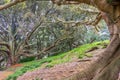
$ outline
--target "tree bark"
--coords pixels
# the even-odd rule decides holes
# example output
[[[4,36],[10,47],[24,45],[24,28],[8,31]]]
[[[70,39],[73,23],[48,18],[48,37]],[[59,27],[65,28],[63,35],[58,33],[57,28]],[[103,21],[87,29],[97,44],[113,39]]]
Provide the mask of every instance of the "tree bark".
[[[119,32],[119,28],[116,25],[118,24],[112,24],[108,26],[111,27],[111,26],[114,28],[109,28],[111,35],[110,43],[109,44],[105,50],[106,51],[104,51],[90,62],[89,63],[86,68],[77,74],[74,75],[68,78],[65,78],[65,80],[117,80],[119,75],[120,69],[120,44]],[[113,31],[110,30],[112,29]]]
[[[102,16],[106,23],[107,23],[110,34],[110,42],[108,46],[107,47],[104,52],[103,52],[95,58],[90,62],[89,63],[89,64],[85,66],[88,66],[83,69],[85,70],[83,70],[77,74],[74,75],[69,77],[69,78],[64,79],[67,80],[117,80],[120,70],[120,53],[119,55],[120,51],[120,19],[116,19],[120,16],[120,5],[117,5],[116,7],[109,4],[108,4],[106,0],[101,0],[103,1],[97,0],[72,0],[72,2],[74,1],[78,3],[84,3],[92,5],[96,7],[101,11],[102,11]],[[66,0],[63,2],[62,2],[58,0],[53,0],[54,3],[58,4],[62,3],[60,4],[66,5],[64,4],[69,4],[69,3],[71,4],[70,0]]]
[[[104,55],[100,55],[103,56],[104,59],[100,59],[102,63],[101,65],[104,66],[101,70],[93,79],[94,80],[117,80],[119,75],[120,69],[120,53],[119,55],[120,51],[120,27],[119,29],[120,25],[120,21],[119,19],[117,23],[115,23],[110,20],[110,16],[106,16],[106,18],[104,15],[104,18],[107,24],[108,24],[108,28],[110,33],[110,42],[108,46],[103,54]]]

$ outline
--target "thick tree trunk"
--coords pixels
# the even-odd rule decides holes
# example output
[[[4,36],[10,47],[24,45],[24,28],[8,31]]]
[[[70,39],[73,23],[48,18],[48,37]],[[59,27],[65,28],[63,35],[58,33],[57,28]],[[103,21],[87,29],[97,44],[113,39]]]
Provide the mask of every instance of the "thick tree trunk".
[[[110,43],[107,47],[106,50],[99,55],[95,58],[88,64],[86,68],[77,74],[74,75],[64,80],[115,80],[119,77],[118,76],[120,69],[120,61],[119,63],[120,59],[120,18],[118,20],[116,19],[119,17],[120,17],[120,9],[120,5],[114,6],[107,3],[107,0],[78,0],[62,0],[64,1],[58,0],[51,0],[54,2],[52,3],[59,4],[74,4],[71,2],[75,2],[79,4],[80,3],[84,3],[92,5],[98,8],[99,10],[105,12],[101,14],[103,14],[103,17],[108,26],[108,27],[110,34]],[[117,20],[117,22],[115,21]]]
[[[105,59],[100,59],[103,60],[101,65],[104,66],[100,72],[92,79],[95,80],[117,80],[119,75],[120,69],[120,27],[119,29],[120,24],[119,21],[116,23],[112,23],[109,18],[107,15],[105,18],[104,18],[107,24],[108,24],[108,28],[111,36],[110,43],[103,54],[105,54],[100,56],[102,56],[106,59],[104,60]]]
[[[115,23],[112,23],[107,15],[103,14],[103,17],[108,25],[108,27],[110,34],[110,42],[106,49],[105,48],[104,52],[100,53],[101,54],[92,59],[91,63],[90,61],[86,68],[77,74],[74,75],[70,77],[65,79],[66,80],[117,80],[118,78],[118,77],[120,70],[120,35],[119,37],[120,33],[120,27],[119,29],[120,24],[119,22],[114,24]]]
[[[120,68],[120,61],[119,63],[120,59],[120,53],[119,55],[120,51],[120,42],[119,35],[118,34],[114,34],[110,43],[103,54],[100,56],[103,56],[103,58],[98,58],[102,61],[99,61],[103,64],[100,64],[102,68],[101,69],[95,76],[93,79],[94,80],[117,80],[119,74]]]
[[[98,73],[100,74],[96,74],[96,75],[93,80],[117,80],[119,75],[120,67],[120,56],[117,56],[111,61],[110,62],[106,67],[102,69],[103,70]],[[120,50],[119,51],[120,53]]]

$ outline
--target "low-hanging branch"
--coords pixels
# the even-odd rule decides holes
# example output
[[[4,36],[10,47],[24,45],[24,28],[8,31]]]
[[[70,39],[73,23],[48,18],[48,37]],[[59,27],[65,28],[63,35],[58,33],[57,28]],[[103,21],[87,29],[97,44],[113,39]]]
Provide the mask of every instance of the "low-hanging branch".
[[[22,47],[24,48],[27,47],[25,45],[27,44],[24,43],[28,43],[27,42],[33,34],[39,27],[42,23],[43,21],[42,19],[38,24],[34,26],[33,30],[28,34],[25,40],[18,44],[18,46],[16,50],[16,52],[21,48],[19,47],[24,46],[26,47]]]
[[[4,52],[5,54],[10,55],[10,52],[6,50],[2,49],[0,49],[0,52]]]
[[[66,38],[62,36],[63,37],[61,37],[55,41],[53,42],[54,43],[49,46],[38,52],[40,53],[36,54],[28,54],[32,52],[27,51],[29,52],[26,52],[26,51],[18,55],[20,56],[23,55],[21,56],[30,57],[36,57],[41,55],[42,53],[44,55],[50,52],[47,52],[54,48],[62,41],[66,39]]]
[[[0,46],[4,46],[8,48],[10,51],[10,47],[9,44],[8,44],[4,42],[0,42]]]
[[[87,13],[95,14],[99,14],[101,12],[97,10],[98,9],[94,10],[90,9],[86,9],[79,7],[78,8],[79,10]]]
[[[28,0],[12,0],[14,1],[1,5],[0,6],[0,10],[6,9],[17,4]]]
[[[91,21],[84,21],[86,22],[80,21],[65,21],[61,19],[57,18],[56,19],[55,17],[56,21],[61,22],[64,24],[73,24],[73,26],[82,25],[90,25],[95,26],[99,23],[102,18],[102,16],[100,12],[99,12],[95,20]]]
[[[78,1],[66,0],[50,0],[55,4],[59,5],[63,4],[61,5],[71,4],[75,4],[76,5],[80,3]]]
[[[55,48],[57,44],[58,46],[58,43],[62,40],[64,39],[58,39],[50,46],[45,48],[37,54],[28,54],[28,52],[27,52],[20,54],[19,53],[19,57],[21,55],[28,57],[33,57],[34,55],[34,57],[38,56],[42,54],[46,54],[47,52],[48,51],[54,48],[54,46]]]

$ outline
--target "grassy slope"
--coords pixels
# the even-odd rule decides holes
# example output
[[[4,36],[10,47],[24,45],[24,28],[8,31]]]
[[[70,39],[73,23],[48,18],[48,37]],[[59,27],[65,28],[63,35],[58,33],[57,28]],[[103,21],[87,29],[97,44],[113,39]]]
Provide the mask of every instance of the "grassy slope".
[[[93,55],[88,55],[84,54],[86,51],[94,47],[105,47],[103,45],[109,42],[107,41],[102,41],[100,42],[95,42],[91,44],[86,44],[72,50],[68,52],[59,54],[59,55],[49,57],[44,59],[32,61],[30,62],[23,63],[23,67],[20,68],[16,70],[14,74],[10,75],[7,79],[8,80],[16,80],[17,77],[23,74],[28,71],[33,70],[37,68],[39,68],[43,67],[41,68],[45,67],[43,68],[47,67],[51,67],[58,64],[62,64],[63,63],[72,61],[73,58],[82,58],[86,56],[91,56]]]

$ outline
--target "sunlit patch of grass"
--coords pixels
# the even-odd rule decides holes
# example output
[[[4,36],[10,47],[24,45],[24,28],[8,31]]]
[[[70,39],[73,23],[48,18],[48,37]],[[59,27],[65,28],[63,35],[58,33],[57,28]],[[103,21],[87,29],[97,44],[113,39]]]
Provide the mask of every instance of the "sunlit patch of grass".
[[[94,47],[99,47],[104,48],[104,45],[109,43],[109,41],[107,40],[105,41],[95,42],[90,44],[86,44],[72,50],[68,52],[59,54],[58,55],[49,57],[44,59],[32,61],[31,62],[27,62],[23,63],[24,66],[16,70],[16,72],[8,77],[7,80],[16,80],[18,76],[20,76],[27,72],[28,71],[34,70],[34,69],[42,67],[40,66],[44,64],[47,65],[45,67],[49,68],[54,66],[55,65],[64,63],[69,62],[71,61],[73,57],[76,57],[81,59],[86,56],[88,57],[92,57],[92,55],[90,54],[85,54],[86,51]],[[46,63],[48,64],[45,64]]]

